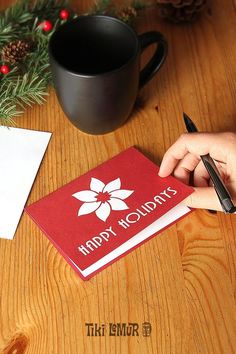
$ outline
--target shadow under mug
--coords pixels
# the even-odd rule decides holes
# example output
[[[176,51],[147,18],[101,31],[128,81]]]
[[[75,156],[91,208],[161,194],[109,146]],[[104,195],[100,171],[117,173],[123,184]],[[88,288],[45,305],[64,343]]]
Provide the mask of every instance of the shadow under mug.
[[[130,26],[115,18],[101,15],[90,15],[78,17],[70,22],[65,23],[54,32],[49,42],[49,55],[54,85],[59,102],[64,112],[71,122],[82,131],[91,134],[103,134],[114,130],[123,124],[131,113],[137,97],[138,90],[150,80],[163,64],[167,54],[167,42],[161,33],[155,31],[142,34],[138,36]],[[145,48],[154,43],[158,45],[152,57],[142,70],[140,70],[140,55]]]

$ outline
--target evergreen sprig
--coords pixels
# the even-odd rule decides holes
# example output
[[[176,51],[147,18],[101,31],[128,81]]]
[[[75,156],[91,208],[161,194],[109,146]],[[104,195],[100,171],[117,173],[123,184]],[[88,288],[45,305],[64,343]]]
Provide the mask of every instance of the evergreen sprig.
[[[0,52],[6,43],[9,43],[15,40],[19,40],[26,39],[31,41],[33,48],[23,61],[14,66],[8,74],[0,76],[0,125],[12,125],[14,122],[14,118],[23,113],[26,106],[31,106],[35,103],[40,104],[44,102],[47,94],[47,88],[51,80],[51,74],[49,68],[48,44],[50,37],[54,31],[63,21],[59,19],[59,13],[62,8],[67,6],[66,1],[56,0],[48,0],[29,1],[23,0],[15,4],[0,14]],[[49,34],[43,31],[39,24],[49,18],[53,25],[53,29]]]
[[[14,67],[10,67],[10,71],[7,75],[0,74],[0,125],[10,125],[14,124],[14,118],[22,114],[27,106],[31,106],[35,103],[40,104],[44,102],[47,95],[47,90],[48,86],[52,81],[51,73],[49,67],[48,43],[52,34],[64,21],[60,19],[59,14],[62,8],[68,8],[67,0],[36,0],[32,1],[20,0],[4,11],[0,13],[0,66],[5,63],[1,60],[1,51],[4,46],[16,40],[30,40],[32,43],[32,48],[22,62],[17,63]],[[113,7],[111,4],[111,0],[98,0],[88,13],[116,15]],[[49,33],[45,32],[39,24],[48,19],[53,24],[53,28]],[[78,16],[70,9],[69,9],[70,19]],[[134,0],[134,8],[139,7],[137,0]]]

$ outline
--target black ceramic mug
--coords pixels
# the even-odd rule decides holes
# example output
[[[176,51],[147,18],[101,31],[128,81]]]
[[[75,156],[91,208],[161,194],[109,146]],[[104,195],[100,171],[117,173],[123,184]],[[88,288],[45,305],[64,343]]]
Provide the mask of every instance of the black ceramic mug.
[[[139,88],[146,84],[160,68],[167,56],[167,43],[162,34],[158,32],[148,32],[138,36],[130,26],[115,18],[106,16],[94,15],[78,17],[70,22],[64,24],[55,31],[49,42],[49,55],[54,84],[59,102],[64,112],[71,122],[82,131],[92,134],[103,134],[114,130],[123,124],[129,116],[136,100]],[[151,59],[140,72],[140,53],[148,46],[154,43],[158,45]]]

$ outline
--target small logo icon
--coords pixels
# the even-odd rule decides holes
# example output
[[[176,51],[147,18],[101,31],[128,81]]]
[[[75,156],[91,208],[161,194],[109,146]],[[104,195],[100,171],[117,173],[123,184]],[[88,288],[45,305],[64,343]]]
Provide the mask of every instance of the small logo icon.
[[[124,201],[127,198],[134,192],[133,190],[121,189],[121,182],[120,177],[114,180],[105,185],[103,182],[98,179],[92,177],[90,184],[90,190],[85,190],[74,193],[72,196],[79,200],[83,202],[78,212],[78,216],[89,214],[95,212],[96,216],[101,220],[105,222],[113,209],[115,211],[130,209]]]
[[[149,337],[151,335],[152,327],[150,322],[144,322],[142,325],[142,333],[144,337]]]

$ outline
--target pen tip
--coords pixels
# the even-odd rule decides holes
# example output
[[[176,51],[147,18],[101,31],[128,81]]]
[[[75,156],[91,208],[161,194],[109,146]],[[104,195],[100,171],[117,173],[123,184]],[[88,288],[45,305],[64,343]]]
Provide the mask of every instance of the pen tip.
[[[189,123],[192,122],[189,116],[184,112],[183,113],[183,117],[186,125],[187,124]]]
[[[187,128],[188,132],[196,132],[198,131],[195,125],[189,116],[184,112],[183,111],[183,116],[186,128]]]
[[[183,115],[185,123],[192,123],[192,119],[184,112],[183,111]]]

